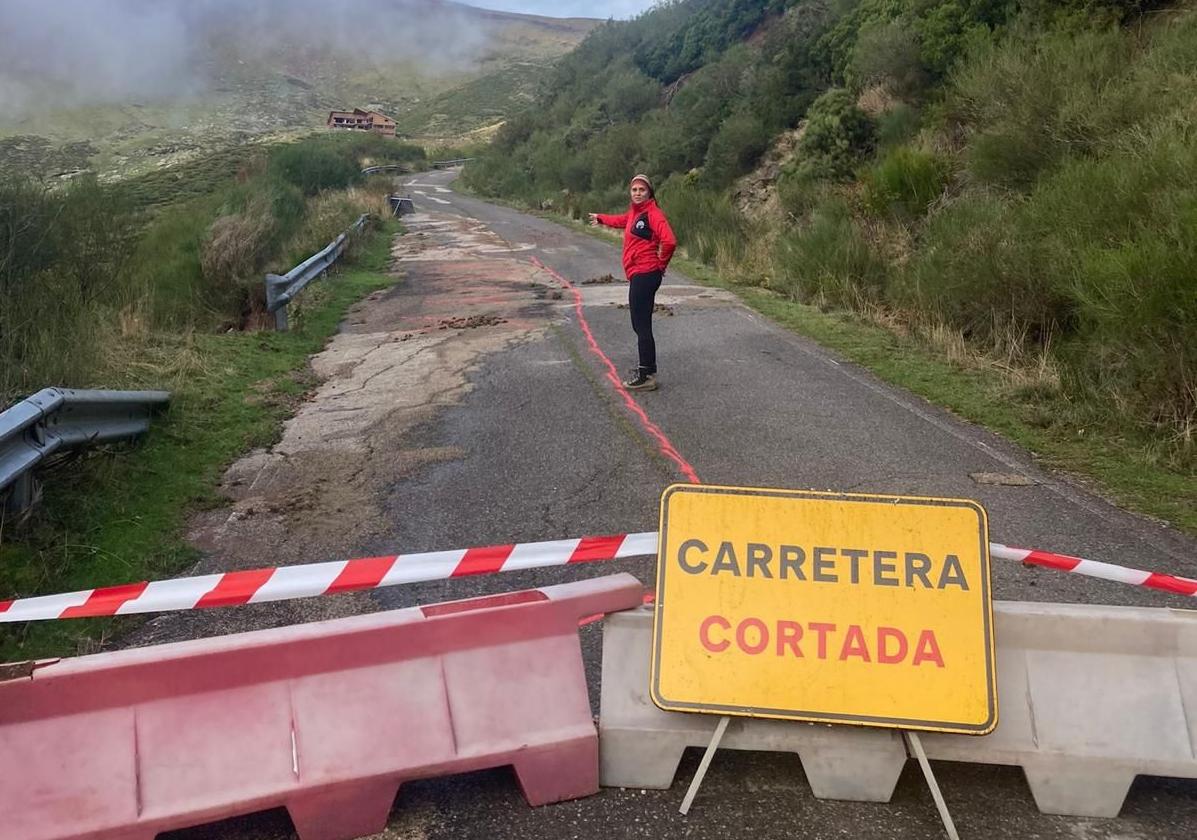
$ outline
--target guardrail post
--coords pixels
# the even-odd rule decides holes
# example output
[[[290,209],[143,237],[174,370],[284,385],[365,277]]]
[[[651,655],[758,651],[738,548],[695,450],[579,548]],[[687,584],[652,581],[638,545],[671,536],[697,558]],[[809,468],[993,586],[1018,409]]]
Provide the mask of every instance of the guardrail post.
[[[3,506],[4,514],[15,515],[20,522],[36,502],[40,494],[40,487],[31,473],[26,473],[19,477],[10,485]]]
[[[267,309],[274,313],[276,330],[285,332],[288,328],[287,312],[286,308],[288,304],[279,302],[279,297],[286,288],[290,281],[284,276],[273,274],[267,274],[265,280]]]

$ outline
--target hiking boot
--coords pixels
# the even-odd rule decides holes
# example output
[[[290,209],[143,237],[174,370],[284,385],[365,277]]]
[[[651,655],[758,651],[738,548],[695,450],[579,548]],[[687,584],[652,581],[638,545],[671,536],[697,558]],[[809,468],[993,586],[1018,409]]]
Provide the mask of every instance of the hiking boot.
[[[655,390],[658,386],[656,379],[655,374],[646,373],[643,370],[636,368],[623,383],[624,387],[629,390]]]

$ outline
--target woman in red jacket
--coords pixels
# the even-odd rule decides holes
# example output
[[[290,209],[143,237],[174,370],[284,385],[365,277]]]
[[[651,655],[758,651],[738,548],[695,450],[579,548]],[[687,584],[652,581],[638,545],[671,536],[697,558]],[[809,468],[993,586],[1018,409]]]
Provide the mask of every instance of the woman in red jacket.
[[[624,229],[623,266],[629,281],[629,303],[632,325],[638,340],[639,365],[623,384],[630,390],[653,390],[657,388],[656,351],[651,322],[656,293],[661,284],[665,270],[676,248],[676,239],[664,214],[656,203],[651,181],[644,174],[636,174],[630,184],[631,202],[626,213],[617,215],[589,213],[590,225],[603,225]]]

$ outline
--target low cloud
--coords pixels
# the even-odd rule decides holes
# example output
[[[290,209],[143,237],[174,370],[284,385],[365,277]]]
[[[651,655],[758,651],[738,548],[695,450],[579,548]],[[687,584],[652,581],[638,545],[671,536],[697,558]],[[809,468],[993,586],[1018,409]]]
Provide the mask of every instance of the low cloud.
[[[655,0],[472,0],[471,5],[493,9],[528,14],[558,17],[572,17],[629,19],[645,11],[655,4]]]
[[[431,74],[467,69],[484,54],[493,26],[457,4],[423,0],[121,0],[1,0],[0,27],[4,41],[0,54],[0,109],[11,116],[50,98],[56,106],[133,101],[175,100],[202,92],[221,74],[220,56],[239,55],[248,58],[285,51],[301,59],[321,54],[357,66],[385,66],[407,58],[423,65]]]

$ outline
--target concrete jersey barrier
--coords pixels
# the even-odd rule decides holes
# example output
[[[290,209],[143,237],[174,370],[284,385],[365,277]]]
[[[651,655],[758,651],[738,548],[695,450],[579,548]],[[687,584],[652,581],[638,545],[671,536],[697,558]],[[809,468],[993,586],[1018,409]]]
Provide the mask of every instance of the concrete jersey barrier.
[[[400,783],[408,780],[512,764],[527,800],[534,805],[592,794],[598,790],[597,734],[591,714],[577,630],[579,618],[640,604],[644,587],[625,574],[536,590],[45,663],[26,678],[0,682],[0,836],[33,840],[150,840],[162,832],[281,806],[287,807],[301,840],[340,840],[382,831]]]
[[[1136,775],[1197,778],[1197,611],[1012,602],[994,602],[998,659],[999,725],[991,735],[981,737],[924,733],[920,736],[929,758],[1022,767],[1040,812],[1094,817],[1116,816]],[[669,788],[685,747],[706,747],[719,719],[716,715],[663,712],[648,697],[653,611],[647,608],[607,616],[604,632],[600,728],[601,779],[603,786]],[[817,725],[761,719],[732,718],[720,748],[796,752],[816,798],[888,802],[908,757],[899,734],[890,730]]]

